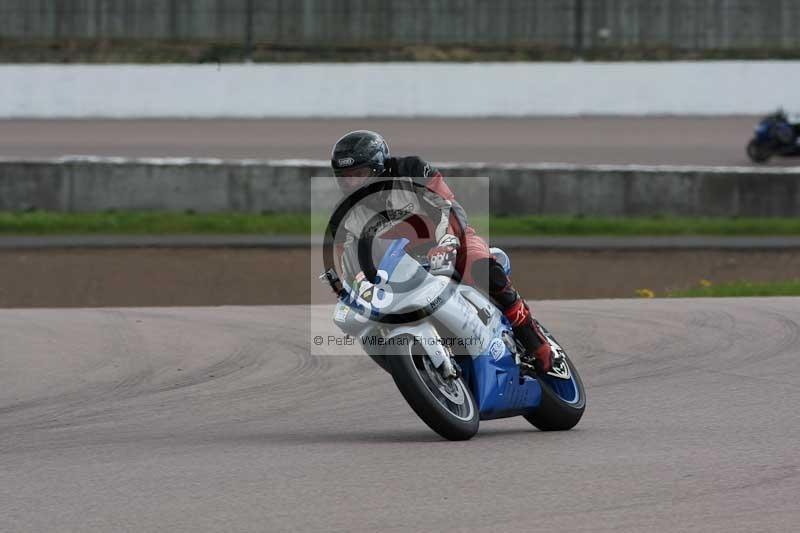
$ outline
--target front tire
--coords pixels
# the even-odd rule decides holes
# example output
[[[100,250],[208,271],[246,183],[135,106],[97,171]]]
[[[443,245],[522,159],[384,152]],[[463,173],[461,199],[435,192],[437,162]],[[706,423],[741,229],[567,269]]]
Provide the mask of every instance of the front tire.
[[[405,349],[404,353],[387,354],[386,359],[396,385],[411,408],[431,429],[446,439],[455,441],[468,440],[477,433],[479,426],[479,412],[473,396],[461,377],[444,380],[430,362],[428,357],[419,345],[410,338],[401,344]]]

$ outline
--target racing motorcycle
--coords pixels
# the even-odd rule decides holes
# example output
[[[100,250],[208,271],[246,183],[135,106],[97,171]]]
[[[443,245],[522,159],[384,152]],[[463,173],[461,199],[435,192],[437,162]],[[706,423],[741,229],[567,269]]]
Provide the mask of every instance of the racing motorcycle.
[[[541,327],[553,351],[553,370],[543,375],[520,359],[524,349],[514,338],[510,323],[490,300],[475,288],[457,283],[452,261],[433,272],[423,255],[417,258],[406,252],[407,238],[390,240],[375,270],[348,284],[330,267],[321,277],[339,298],[332,319],[344,333],[357,339],[370,357],[391,376],[402,395],[413,410],[432,430],[448,440],[468,440],[477,433],[480,420],[521,416],[537,428],[546,431],[569,430],[580,421],[586,406],[586,396],[583,384],[574,364],[552,334]],[[511,266],[508,255],[500,249],[492,247],[491,252],[509,275]]]
[[[780,108],[778,111],[763,118],[755,128],[753,137],[749,142],[746,148],[748,157],[755,163],[766,163],[771,157],[776,155],[789,157],[794,156],[800,156],[800,125],[792,124],[784,111]]]

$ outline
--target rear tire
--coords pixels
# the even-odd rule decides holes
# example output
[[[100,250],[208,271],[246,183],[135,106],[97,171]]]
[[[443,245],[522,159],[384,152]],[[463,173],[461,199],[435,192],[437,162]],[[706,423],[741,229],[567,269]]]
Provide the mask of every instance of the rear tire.
[[[411,408],[431,429],[446,439],[455,441],[468,440],[477,433],[479,426],[479,412],[473,396],[461,377],[445,381],[438,381],[430,373],[432,365],[422,349],[409,339],[406,352],[401,354],[387,354],[386,359],[396,385]],[[455,402],[448,399],[455,398]],[[446,395],[441,391],[445,389]]]
[[[572,429],[582,418],[586,405],[586,396],[582,381],[575,367],[566,355],[564,355],[579,392],[578,402],[568,403],[561,398],[548,383],[549,379],[556,380],[561,378],[546,377],[537,379],[541,385],[542,395],[540,406],[531,414],[523,416],[525,419],[541,431],[564,431]]]
[[[762,145],[753,140],[748,143],[746,150],[748,156],[752,162],[762,164],[767,162],[772,155],[772,150],[768,147]]]

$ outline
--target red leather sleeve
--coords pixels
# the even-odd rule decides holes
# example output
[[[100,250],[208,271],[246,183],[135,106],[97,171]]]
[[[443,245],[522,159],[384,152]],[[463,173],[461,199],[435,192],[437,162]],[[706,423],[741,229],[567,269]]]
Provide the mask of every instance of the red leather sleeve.
[[[433,169],[432,173],[425,187],[447,200],[453,202],[455,201],[455,196],[449,187],[440,171]],[[456,209],[451,209],[449,216],[448,229],[448,233],[458,236],[467,230],[459,222]]]
[[[428,189],[436,193],[447,200],[451,201],[454,199],[454,195],[444,179],[443,175],[437,170],[433,170],[429,180],[426,185]]]

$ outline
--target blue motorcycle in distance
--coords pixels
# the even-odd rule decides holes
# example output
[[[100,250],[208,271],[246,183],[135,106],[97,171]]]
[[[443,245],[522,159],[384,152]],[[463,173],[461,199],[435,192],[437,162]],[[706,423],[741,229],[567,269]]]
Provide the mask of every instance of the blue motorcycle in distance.
[[[521,416],[541,431],[570,430],[581,418],[587,403],[584,387],[573,363],[552,335],[542,328],[554,354],[553,371],[542,374],[520,362],[521,347],[514,338],[510,323],[486,296],[473,287],[457,283],[446,271],[432,272],[424,259],[416,260],[404,250],[408,239],[391,240],[374,272],[361,275],[361,282],[344,283],[332,268],[321,276],[332,288],[339,300],[334,312],[334,322],[344,332],[356,338],[367,354],[392,376],[396,385],[411,408],[435,432],[449,440],[467,440],[477,433],[480,420]],[[509,258],[502,250],[492,247],[491,252],[508,273],[511,268]]]
[[[755,128],[754,135],[748,144],[746,149],[748,157],[755,163],[766,163],[771,157],[776,155],[785,157],[800,156],[800,124],[792,124],[784,111],[780,109],[778,111],[763,118]]]

